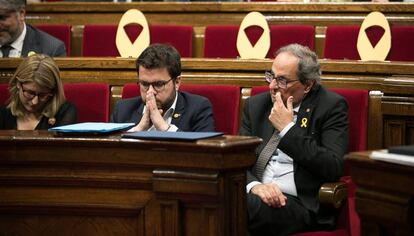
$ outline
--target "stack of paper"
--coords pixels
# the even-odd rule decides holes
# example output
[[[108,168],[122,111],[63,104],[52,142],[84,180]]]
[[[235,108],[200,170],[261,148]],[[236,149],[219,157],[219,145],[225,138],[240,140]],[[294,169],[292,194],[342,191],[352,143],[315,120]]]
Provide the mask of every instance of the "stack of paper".
[[[192,141],[223,135],[223,133],[221,132],[173,132],[151,131],[141,131],[143,132],[138,132],[126,133],[122,135],[122,138],[145,139],[154,140],[173,140]]]
[[[124,130],[129,128],[135,125],[134,123],[115,123],[93,122],[84,122],[86,123],[81,123],[50,128],[49,131],[53,131],[61,133],[105,133]]]
[[[388,150],[384,149],[385,150],[374,151],[370,154],[370,158],[377,160],[393,163],[398,164],[410,166],[414,166],[414,156],[408,155],[399,154],[391,153]]]

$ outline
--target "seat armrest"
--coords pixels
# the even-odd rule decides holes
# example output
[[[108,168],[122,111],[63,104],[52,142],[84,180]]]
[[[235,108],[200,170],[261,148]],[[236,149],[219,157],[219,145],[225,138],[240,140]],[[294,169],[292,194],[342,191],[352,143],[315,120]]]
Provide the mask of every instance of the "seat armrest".
[[[330,206],[335,208],[339,208],[342,204],[343,200],[345,200],[347,196],[347,188],[346,183],[342,182],[333,182],[331,183],[326,183],[322,185],[319,191],[319,199],[321,204],[324,205]]]

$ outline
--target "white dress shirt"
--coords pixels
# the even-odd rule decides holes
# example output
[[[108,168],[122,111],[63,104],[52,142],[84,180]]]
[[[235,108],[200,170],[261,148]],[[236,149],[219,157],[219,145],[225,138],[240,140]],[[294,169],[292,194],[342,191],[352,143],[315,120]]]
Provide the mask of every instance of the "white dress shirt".
[[[14,57],[16,58],[21,57],[22,49],[24,40],[26,33],[26,24],[24,24],[24,27],[22,32],[18,38],[11,44],[10,45],[12,48],[9,53],[9,57]],[[0,57],[3,57],[3,55],[1,51],[0,52]]]
[[[263,184],[274,183],[279,187],[282,192],[293,196],[297,196],[297,192],[296,185],[294,179],[293,159],[279,149],[277,149],[273,155],[269,160],[265,168],[261,182],[255,181],[252,182],[247,185],[246,188],[247,193],[256,185],[263,183]],[[295,114],[294,113],[293,121],[288,124],[278,135],[282,138],[295,124],[297,119],[296,113],[299,111],[300,105],[293,109]]]

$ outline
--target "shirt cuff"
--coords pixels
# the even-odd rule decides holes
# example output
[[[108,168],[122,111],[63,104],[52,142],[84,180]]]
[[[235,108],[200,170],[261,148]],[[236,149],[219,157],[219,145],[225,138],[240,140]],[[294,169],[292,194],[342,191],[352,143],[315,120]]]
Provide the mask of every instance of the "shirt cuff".
[[[294,122],[290,122],[279,134],[279,135],[282,139],[283,137],[290,129],[291,128],[293,127],[295,123]]]
[[[254,181],[250,182],[250,183],[246,185],[246,192],[249,193],[250,193],[250,190],[255,186],[260,184],[262,183],[257,181]]]
[[[167,132],[177,132],[178,128],[179,127],[174,126],[176,125],[171,124],[167,130]]]

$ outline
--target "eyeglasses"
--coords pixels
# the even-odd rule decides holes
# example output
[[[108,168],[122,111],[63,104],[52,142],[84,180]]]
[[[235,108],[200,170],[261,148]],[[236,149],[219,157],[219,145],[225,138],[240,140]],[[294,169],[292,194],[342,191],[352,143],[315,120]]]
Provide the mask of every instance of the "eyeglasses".
[[[26,89],[25,89],[22,84],[21,88],[23,93],[23,95],[24,97],[30,100],[34,99],[34,97],[38,96],[39,101],[45,101],[49,99],[49,98],[53,96],[51,93],[38,93],[34,91]]]
[[[137,84],[146,91],[148,90],[151,85],[157,92],[162,92],[160,91],[164,90],[166,84],[170,82],[173,78],[172,78],[166,81],[158,81],[152,82],[152,83],[140,80]]]
[[[278,87],[282,89],[286,89],[288,84],[294,82],[299,81],[298,79],[294,80],[287,80],[284,76],[280,76],[276,77],[275,76],[273,72],[274,71],[265,71],[265,79],[269,84],[272,83],[273,80],[276,80]]]

